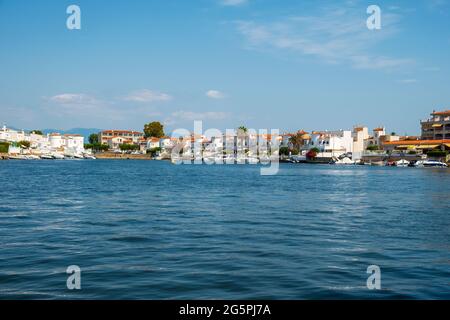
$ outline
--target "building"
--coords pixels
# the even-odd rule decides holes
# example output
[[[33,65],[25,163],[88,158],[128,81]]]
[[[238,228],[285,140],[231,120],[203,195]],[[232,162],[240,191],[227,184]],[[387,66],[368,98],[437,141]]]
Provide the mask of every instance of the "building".
[[[426,153],[433,150],[450,150],[450,139],[429,140],[425,140],[421,139],[422,140],[403,140],[384,142],[383,146],[384,150],[391,151],[399,151],[419,153]]]
[[[433,111],[430,118],[426,120],[421,121],[421,126],[422,132],[421,136],[423,140],[433,140],[446,139],[450,139],[450,109],[445,111]]]
[[[115,145],[120,141],[128,141],[123,143],[139,144],[140,140],[140,139],[144,138],[144,133],[135,131],[125,130],[106,130],[99,133],[99,141],[101,144],[105,144],[110,145],[110,146]],[[112,142],[112,139],[114,139],[114,142]],[[121,138],[122,139],[117,139],[117,138]]]
[[[320,152],[320,157],[338,157],[344,154],[353,152],[353,139],[352,132],[348,130],[340,130],[336,131],[314,131],[309,135],[310,139],[306,140],[302,148],[303,153],[305,153],[313,148],[317,148]]]

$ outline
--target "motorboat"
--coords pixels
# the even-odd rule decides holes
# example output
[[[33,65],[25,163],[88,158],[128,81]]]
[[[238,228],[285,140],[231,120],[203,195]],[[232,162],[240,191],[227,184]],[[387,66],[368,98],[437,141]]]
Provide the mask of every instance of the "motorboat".
[[[65,159],[65,156],[59,153],[55,152],[50,155],[52,155],[54,159],[60,160]]]
[[[40,157],[36,155],[26,155],[24,156],[26,160],[40,160]]]
[[[84,156],[84,160],[85,159],[95,160],[96,158],[96,157],[90,154],[84,154],[83,158]]]
[[[354,165],[355,163],[354,161],[347,157],[345,157],[341,159],[335,159],[330,162],[331,164],[340,165]]]
[[[410,162],[404,159],[402,159],[400,160],[395,162],[395,166],[400,167],[408,167]]]
[[[51,160],[56,159],[50,154],[42,154],[40,157],[41,159],[46,160]]]
[[[9,155],[8,158],[10,160],[26,160],[26,157],[22,155]]]
[[[446,163],[434,160],[425,160],[427,161],[423,161],[423,166],[426,167],[448,167],[448,165]]]

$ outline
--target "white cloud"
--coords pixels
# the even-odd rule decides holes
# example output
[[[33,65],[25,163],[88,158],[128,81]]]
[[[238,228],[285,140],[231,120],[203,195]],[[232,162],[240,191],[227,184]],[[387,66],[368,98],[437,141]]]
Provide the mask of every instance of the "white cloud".
[[[225,98],[225,94],[217,90],[210,90],[206,92],[206,96],[213,99],[221,99]]]
[[[418,79],[414,79],[410,78],[412,79],[404,79],[397,81],[404,84],[411,84],[419,82],[416,80]]]
[[[224,119],[228,117],[228,114],[224,112],[201,112],[185,111],[181,110],[172,113],[170,118],[169,119],[173,121],[178,120],[186,120],[190,121],[201,120],[220,120]]]
[[[239,6],[244,4],[247,3],[247,0],[222,0],[221,3],[222,5],[227,6]]]
[[[125,99],[126,101],[141,102],[169,101],[173,99],[172,98],[171,96],[165,93],[158,92],[146,89],[135,91],[128,95]]]
[[[398,32],[397,26],[401,16],[393,13],[384,13],[382,17],[382,29],[375,31],[368,30],[366,23],[366,17],[359,8],[350,7],[340,8],[329,8],[320,15],[314,16],[289,16],[270,22],[240,21],[236,22],[237,30],[247,41],[248,49],[263,49],[282,50],[305,56],[311,56],[328,63],[349,64],[355,68],[374,69],[390,69],[412,63],[413,59],[376,56],[373,49],[383,41],[391,37]]]
[[[96,104],[100,101],[97,100],[93,97],[86,94],[82,94],[76,93],[78,94],[68,93],[64,93],[62,94],[56,95],[49,98],[47,99],[50,101],[55,103],[67,105],[82,104]]]

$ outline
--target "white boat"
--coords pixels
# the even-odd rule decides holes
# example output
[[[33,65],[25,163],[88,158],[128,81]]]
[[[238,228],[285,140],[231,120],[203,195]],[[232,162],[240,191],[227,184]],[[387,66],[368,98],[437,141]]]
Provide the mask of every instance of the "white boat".
[[[40,160],[40,157],[35,155],[25,155],[25,159],[28,160]]]
[[[345,157],[343,158],[338,160],[334,162],[333,163],[333,164],[340,165],[354,165],[355,163],[354,161],[347,157]]]
[[[26,157],[22,155],[10,155],[9,154],[8,159],[13,160],[26,160]]]
[[[249,157],[248,159],[248,163],[251,164],[257,164],[259,163],[259,159],[256,157]]]
[[[427,160],[423,162],[423,166],[426,167],[448,167],[448,165],[446,163],[434,160]]]
[[[86,159],[95,160],[97,158],[95,156],[88,154],[84,154],[84,159]]]
[[[399,167],[408,167],[409,163],[410,162],[404,159],[402,159],[400,160],[395,162],[396,166]]]
[[[43,159],[46,160],[51,160],[56,159],[50,154],[44,154],[40,156],[42,160]]]
[[[65,156],[59,153],[55,152],[50,155],[52,155],[54,159],[60,160],[65,159]]]

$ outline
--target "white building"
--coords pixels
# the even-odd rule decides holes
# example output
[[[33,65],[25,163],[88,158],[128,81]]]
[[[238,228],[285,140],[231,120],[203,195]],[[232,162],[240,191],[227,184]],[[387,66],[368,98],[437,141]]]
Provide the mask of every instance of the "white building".
[[[320,151],[319,157],[339,157],[340,155],[353,152],[353,141],[352,132],[348,130],[341,130],[337,131],[315,131],[310,135],[310,139],[306,141],[305,145],[301,148],[304,154],[311,149],[316,148]]]

